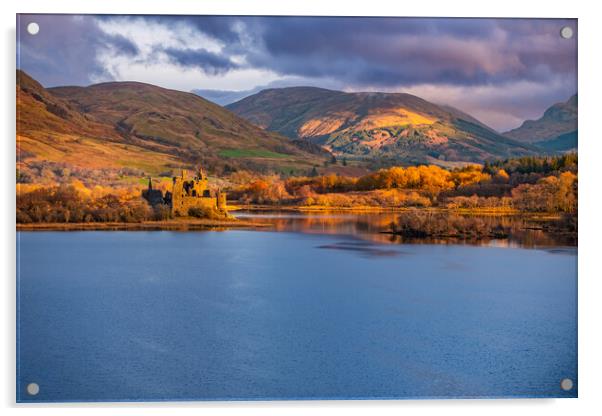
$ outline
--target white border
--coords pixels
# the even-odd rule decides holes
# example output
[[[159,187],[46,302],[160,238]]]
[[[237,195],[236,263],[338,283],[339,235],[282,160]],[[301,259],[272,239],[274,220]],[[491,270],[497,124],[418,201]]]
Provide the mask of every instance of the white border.
[[[242,411],[258,415],[303,414],[312,413],[324,415],[339,411],[348,414],[398,414],[404,411],[423,414],[445,413],[449,415],[505,415],[509,413],[558,415],[598,413],[601,407],[601,335],[602,273],[600,249],[600,229],[602,137],[602,95],[600,85],[601,63],[602,17],[595,2],[555,1],[528,2],[523,0],[506,0],[495,2],[461,0],[445,1],[424,0],[411,2],[371,0],[353,3],[349,0],[326,1],[280,0],[221,0],[107,0],[103,1],[59,0],[21,0],[19,4],[1,2],[3,60],[1,64],[3,96],[0,113],[3,127],[3,190],[0,211],[2,220],[1,263],[4,267],[2,298],[2,374],[0,378],[2,399],[0,404],[8,409],[6,414],[31,414],[40,411],[52,415],[91,413],[104,415],[145,413],[161,415],[166,413],[190,415],[205,411],[214,414],[233,414]],[[15,17],[17,13],[98,13],[288,15],[406,16],[493,17],[562,17],[579,18],[579,90],[580,172],[579,292],[579,399],[394,401],[278,402],[196,402],[188,403],[15,405],[15,247],[14,214],[15,192]]]

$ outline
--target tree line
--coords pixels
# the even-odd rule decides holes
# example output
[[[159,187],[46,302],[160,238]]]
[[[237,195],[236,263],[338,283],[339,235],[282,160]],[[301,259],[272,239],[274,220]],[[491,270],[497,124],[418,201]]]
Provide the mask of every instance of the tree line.
[[[488,162],[483,165],[470,165],[453,169],[446,169],[433,165],[385,168],[360,177],[352,177],[333,174],[318,176],[283,178],[277,175],[254,176],[248,173],[233,173],[233,181],[239,183],[228,193],[231,197],[247,204],[297,205],[343,207],[364,205],[393,207],[416,206],[435,206],[453,209],[458,208],[481,208],[514,209],[529,211],[574,213],[577,209],[577,154],[569,154],[555,157],[534,157]]]

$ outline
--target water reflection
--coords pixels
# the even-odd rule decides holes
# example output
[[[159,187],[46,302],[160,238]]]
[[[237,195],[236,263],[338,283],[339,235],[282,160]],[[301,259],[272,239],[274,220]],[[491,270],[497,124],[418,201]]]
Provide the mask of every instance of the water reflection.
[[[424,244],[467,244],[499,247],[530,248],[564,246],[577,246],[576,234],[558,231],[555,227],[548,226],[552,222],[531,216],[509,215],[484,215],[472,216],[480,219],[487,226],[493,228],[498,226],[508,230],[508,238],[487,238],[471,239],[449,238],[408,238],[392,234],[387,234],[406,212],[337,212],[253,211],[236,211],[233,215],[247,221],[262,223],[270,223],[275,231],[345,235],[351,235],[359,238],[377,243],[397,244],[401,243]],[[360,248],[348,245],[338,246],[335,249],[360,250]]]
[[[381,246],[366,242],[344,241],[318,246],[317,248],[321,249],[340,250],[354,252],[367,257],[394,257],[405,253],[395,250],[385,249]]]

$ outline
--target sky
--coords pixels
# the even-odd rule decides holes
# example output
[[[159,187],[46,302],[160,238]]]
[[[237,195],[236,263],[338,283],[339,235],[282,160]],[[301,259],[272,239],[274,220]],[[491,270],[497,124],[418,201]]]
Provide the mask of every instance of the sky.
[[[457,107],[499,131],[505,131],[519,126],[524,120],[538,118],[552,104],[566,100],[577,91],[577,20],[539,19],[378,18],[350,17],[172,16],[60,15],[20,15],[18,27],[17,65],[47,87],[63,85],[86,85],[110,81],[138,81],[178,90],[195,92],[222,105],[232,102],[266,88],[293,86],[314,86],[351,92],[362,91],[407,92],[436,103]],[[573,28],[574,38],[563,39],[559,31],[566,26]],[[35,35],[27,33],[27,24],[37,22],[41,30]]]

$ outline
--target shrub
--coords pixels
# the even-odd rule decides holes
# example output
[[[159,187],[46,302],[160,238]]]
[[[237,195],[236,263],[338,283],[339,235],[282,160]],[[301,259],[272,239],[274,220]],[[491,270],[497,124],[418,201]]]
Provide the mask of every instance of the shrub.
[[[165,220],[172,218],[171,208],[167,205],[162,204],[158,204],[153,207],[153,219],[158,221]]]
[[[213,219],[223,219],[225,215],[215,207],[193,207],[188,210],[188,215],[192,217],[200,218]]]
[[[114,194],[108,194],[95,198],[91,197],[89,192],[85,192],[74,186],[67,186],[63,185],[51,187],[35,189],[29,192],[20,192],[17,196],[17,222],[21,223],[34,222],[44,222],[48,223],[57,222],[64,223],[87,222],[139,222],[152,218],[152,211],[146,202],[138,196],[133,197],[127,194],[121,198]]]

